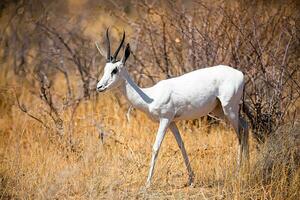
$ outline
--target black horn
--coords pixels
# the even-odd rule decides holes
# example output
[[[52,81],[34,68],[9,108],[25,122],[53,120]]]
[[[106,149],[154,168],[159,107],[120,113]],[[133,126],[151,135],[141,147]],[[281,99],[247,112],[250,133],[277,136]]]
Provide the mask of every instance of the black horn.
[[[106,32],[106,36],[107,50],[107,62],[110,62],[111,60],[110,46],[109,33],[108,34],[109,28],[107,28]]]
[[[117,58],[117,56],[124,42],[125,38],[125,32],[124,30],[121,42],[119,46],[115,52],[113,56],[113,60],[116,60]]]

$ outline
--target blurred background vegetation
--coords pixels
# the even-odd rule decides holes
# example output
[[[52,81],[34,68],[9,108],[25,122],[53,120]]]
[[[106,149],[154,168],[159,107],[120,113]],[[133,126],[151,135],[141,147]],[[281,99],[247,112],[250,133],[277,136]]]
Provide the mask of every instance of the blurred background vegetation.
[[[232,174],[233,163],[228,165],[229,174],[208,165],[207,177],[199,174],[198,187],[214,188],[200,193],[191,191],[187,194],[217,198],[210,194],[216,193],[227,199],[251,198],[255,194],[254,198],[283,199],[298,199],[300,186],[299,173],[299,133],[300,61],[300,4],[296,1],[232,1],[121,1],[71,0],[67,1],[49,0],[2,0],[0,4],[0,64],[1,68],[0,79],[1,172],[0,196],[7,198],[57,198],[73,196],[88,198],[99,198],[108,193],[112,195],[117,191],[120,198],[136,194],[140,197],[146,197],[134,190],[128,192],[123,184],[114,186],[115,190],[110,188],[116,175],[104,181],[89,179],[85,177],[95,177],[91,170],[81,166],[76,169],[69,169],[68,166],[78,165],[82,158],[92,166],[103,165],[97,176],[101,177],[105,166],[117,166],[117,159],[113,162],[108,158],[114,153],[120,156],[129,151],[136,157],[133,161],[136,165],[121,169],[120,173],[127,177],[125,183],[136,181],[136,188],[140,187],[143,181],[139,179],[147,167],[149,161],[140,159],[150,155],[149,135],[141,136],[142,132],[155,132],[155,125],[148,121],[141,113],[131,110],[124,99],[118,93],[101,96],[95,92],[95,86],[105,64],[105,58],[100,56],[95,47],[95,41],[104,42],[104,32],[109,26],[113,50],[118,44],[122,31],[126,31],[126,42],[131,43],[132,53],[127,67],[134,79],[140,86],[147,87],[163,79],[173,77],[197,69],[220,64],[230,65],[242,71],[247,76],[242,114],[246,116],[252,130],[254,153],[251,170],[243,175],[241,179],[235,180]],[[180,128],[192,134],[200,130],[199,141],[208,130],[226,133],[228,128],[217,121],[209,118],[180,123]],[[57,176],[45,176],[43,169],[46,164],[44,158],[50,156],[54,165],[48,165],[50,171],[60,171],[53,166],[58,162],[67,174],[75,171],[68,186],[67,181],[57,183]],[[232,161],[231,138],[225,135],[225,149],[212,151],[221,156],[227,154]],[[187,149],[194,149],[192,156],[198,156],[197,152],[207,152],[207,147],[202,149],[187,138]],[[109,150],[98,149],[99,143],[90,142],[98,136],[103,148],[114,146]],[[76,184],[88,181],[86,188],[81,191]],[[152,195],[163,195],[165,191],[155,190]],[[125,137],[134,138],[138,143],[131,144]],[[170,164],[166,171],[179,168]],[[217,181],[213,171],[222,174]],[[60,184],[68,189],[64,192],[59,190]],[[133,171],[137,174],[135,178],[128,178]],[[146,127],[140,127],[138,122],[144,122]],[[146,141],[148,149],[141,150]],[[83,180],[76,180],[74,176],[80,176]],[[24,159],[32,160],[31,164],[25,162]],[[100,161],[92,160],[95,155]],[[223,166],[219,161],[215,166]],[[208,159],[211,154],[204,153]],[[172,157],[172,148],[168,155]],[[216,189],[221,184],[222,190]],[[49,178],[43,180],[42,175]],[[37,177],[32,181],[29,177]],[[83,174],[77,175],[76,170]]]

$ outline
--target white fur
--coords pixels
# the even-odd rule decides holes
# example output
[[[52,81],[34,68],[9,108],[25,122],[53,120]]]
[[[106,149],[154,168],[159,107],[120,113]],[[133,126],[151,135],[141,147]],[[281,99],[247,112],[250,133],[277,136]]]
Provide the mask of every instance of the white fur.
[[[189,183],[192,184],[194,176],[184,145],[177,127],[174,121],[189,119],[194,119],[212,113],[220,117],[225,115],[228,120],[233,126],[238,137],[239,141],[239,154],[238,161],[241,162],[241,154],[248,156],[248,130],[243,120],[239,116],[239,105],[243,91],[244,83],[244,78],[243,73],[231,67],[222,65],[196,70],[178,77],[163,80],[151,87],[147,88],[139,88],[130,77],[126,68],[123,63],[121,61],[114,63],[107,63],[104,69],[104,73],[102,78],[97,85],[97,90],[101,92],[107,89],[116,88],[120,89],[129,102],[136,108],[141,110],[146,113],[154,120],[160,123],[155,142],[153,146],[153,150],[149,173],[147,181],[149,187],[151,180],[155,164],[160,147],[168,127],[173,133],[180,148],[189,174]],[[119,70],[117,74],[113,75],[110,73],[116,68]],[[240,132],[243,127],[244,133]]]

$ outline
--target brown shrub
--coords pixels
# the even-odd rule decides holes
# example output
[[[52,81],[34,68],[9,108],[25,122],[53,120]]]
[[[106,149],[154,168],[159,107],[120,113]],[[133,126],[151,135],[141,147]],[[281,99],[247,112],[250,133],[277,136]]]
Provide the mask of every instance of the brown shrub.
[[[258,146],[259,150],[252,172],[253,176],[253,180],[257,181],[258,180],[262,182],[262,185],[269,187],[272,193],[276,193],[276,190],[282,189],[281,194],[283,199],[296,199],[297,195],[299,198],[300,190],[300,186],[299,182],[300,178],[300,123],[299,121],[294,124],[289,123],[280,127],[271,137],[267,138],[265,144]]]

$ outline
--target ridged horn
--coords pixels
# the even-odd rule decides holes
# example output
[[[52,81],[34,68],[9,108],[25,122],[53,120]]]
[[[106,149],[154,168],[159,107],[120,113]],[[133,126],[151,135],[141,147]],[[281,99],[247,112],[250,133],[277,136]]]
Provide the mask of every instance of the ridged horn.
[[[113,56],[113,60],[116,60],[117,58],[117,56],[124,42],[125,38],[125,30],[123,33],[122,39],[119,46],[115,52]]]
[[[109,28],[107,28],[106,32],[106,36],[107,50],[107,60],[108,62],[111,61],[111,57],[110,46],[109,33],[108,34]]]

